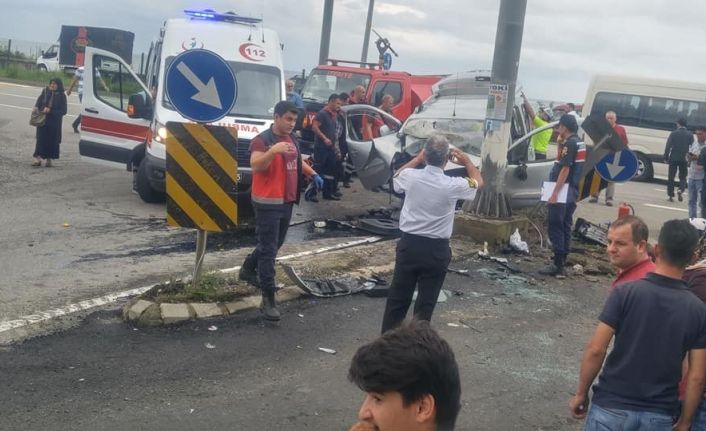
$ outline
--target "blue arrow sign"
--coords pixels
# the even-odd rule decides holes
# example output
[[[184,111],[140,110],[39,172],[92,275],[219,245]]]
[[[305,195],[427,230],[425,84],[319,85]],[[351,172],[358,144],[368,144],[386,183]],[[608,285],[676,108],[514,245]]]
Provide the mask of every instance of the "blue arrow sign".
[[[638,169],[638,159],[632,151],[626,149],[618,152],[608,154],[601,159],[596,165],[596,169],[600,176],[607,181],[612,182],[626,182],[633,178]]]
[[[391,68],[392,62],[392,55],[388,52],[389,53],[385,53],[383,57],[383,68],[384,70],[388,70]]]
[[[237,84],[235,76],[229,64],[220,56],[210,51],[202,49],[192,49],[184,52],[175,57],[167,70],[165,87],[166,95],[177,112],[189,120],[202,123],[208,123],[217,121],[224,117],[233,109],[237,96]]]

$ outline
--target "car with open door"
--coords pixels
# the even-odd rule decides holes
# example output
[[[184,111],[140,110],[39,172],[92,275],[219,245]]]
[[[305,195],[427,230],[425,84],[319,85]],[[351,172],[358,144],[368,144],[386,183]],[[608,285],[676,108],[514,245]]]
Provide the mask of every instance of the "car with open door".
[[[368,190],[378,190],[387,186],[395,170],[410,159],[422,149],[426,140],[433,134],[440,133],[447,137],[451,145],[470,155],[475,165],[481,166],[481,148],[483,143],[487,96],[479,93],[431,98],[403,124],[389,114],[368,105],[349,105],[341,108],[346,115],[346,134],[349,153],[362,185]],[[539,202],[542,183],[547,180],[556,156],[556,143],[551,143],[546,160],[534,160],[534,152],[529,148],[532,135],[556,126],[556,122],[538,129],[528,131],[521,106],[516,106],[513,114],[512,138],[508,144],[508,165],[505,177],[505,193],[509,198],[512,208],[517,209],[533,205]],[[361,132],[361,125],[375,120],[384,122],[378,134],[369,139],[365,132]],[[447,175],[462,176],[466,175],[464,167],[448,162],[445,168]]]

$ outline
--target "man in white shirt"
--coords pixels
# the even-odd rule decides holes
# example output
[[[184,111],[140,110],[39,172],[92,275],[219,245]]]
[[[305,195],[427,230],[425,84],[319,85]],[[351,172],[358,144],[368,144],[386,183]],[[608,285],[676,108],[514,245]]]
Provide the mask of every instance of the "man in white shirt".
[[[704,167],[698,163],[699,157],[703,149],[706,148],[706,130],[702,127],[697,127],[695,134],[694,141],[689,149],[688,154],[689,163],[687,179],[688,193],[688,204],[689,218],[702,217],[706,217],[702,210],[701,216],[698,214],[697,205],[704,201],[703,197]],[[700,200],[699,198],[700,193],[702,195]]]
[[[458,199],[469,200],[474,199],[477,189],[483,185],[481,173],[466,154],[456,149],[450,149],[447,139],[441,135],[434,135],[428,139],[423,150],[413,159],[398,170],[393,180],[395,192],[405,192],[405,199],[400,218],[400,228],[402,235],[397,245],[395,270],[388,296],[382,324],[382,333],[399,326],[404,319],[411,303],[415,287],[419,288],[414,310],[415,319],[430,321],[452,254],[448,243],[452,232],[455,209]],[[450,177],[445,175],[443,168],[449,160],[466,168],[467,177]],[[424,169],[414,169],[425,163]]]
[[[73,79],[69,88],[66,92],[66,94],[68,97],[76,86],[80,104],[82,101],[84,86],[84,75],[85,71],[84,66],[80,66],[75,70]],[[94,69],[95,72],[94,75],[98,80],[105,91],[109,93],[109,88],[105,82],[102,78],[98,69]],[[78,127],[80,124],[81,117],[80,112],[72,124],[73,129],[75,133],[78,133]]]

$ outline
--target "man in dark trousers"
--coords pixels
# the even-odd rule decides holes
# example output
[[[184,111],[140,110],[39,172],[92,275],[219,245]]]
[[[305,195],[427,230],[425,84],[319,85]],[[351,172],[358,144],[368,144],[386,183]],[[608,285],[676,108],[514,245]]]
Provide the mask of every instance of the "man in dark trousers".
[[[431,317],[444,281],[451,255],[449,241],[452,231],[456,203],[459,199],[470,200],[474,198],[477,189],[483,185],[481,174],[466,154],[456,149],[449,149],[448,141],[441,135],[433,135],[426,142],[423,150],[414,158],[398,170],[393,179],[393,185],[396,192],[406,194],[399,222],[402,235],[397,245],[395,267],[382,322],[382,333],[399,326],[405,318],[416,286],[418,294],[414,309],[415,318],[429,321]],[[467,178],[446,176],[443,169],[449,159],[449,153],[454,163],[465,166]],[[413,169],[425,164],[424,169]]]
[[[337,195],[335,190],[336,170],[336,145],[338,140],[337,131],[337,126],[341,102],[338,94],[333,93],[329,96],[327,105],[317,113],[312,125],[312,130],[315,136],[314,155],[314,164],[315,168],[322,176],[324,180],[323,193],[323,198],[327,200],[340,200],[340,195]]]
[[[262,301],[261,310],[267,320],[276,321],[280,319],[280,314],[276,307],[275,296],[275,259],[278,251],[285,239],[291,217],[293,204],[299,202],[302,176],[308,177],[321,188],[323,180],[310,166],[302,162],[298,142],[292,133],[299,114],[298,108],[292,102],[282,101],[274,106],[274,122],[271,128],[261,133],[252,140],[250,145],[252,176],[251,199],[255,212],[257,243],[255,250],[247,256],[241,267],[239,278],[257,286],[262,290]]]
[[[682,278],[684,269],[693,259],[699,239],[697,231],[688,220],[670,220],[663,225],[655,248],[656,269],[644,278],[621,285],[611,292],[603,308],[594,334],[586,346],[582,358],[577,389],[570,403],[571,414],[576,418],[586,417],[584,431],[611,430],[650,430],[654,431],[689,430],[696,409],[703,399],[704,380],[706,380],[706,306],[690,290]],[[678,422],[673,426],[673,418],[679,411],[678,388],[685,356],[688,361],[686,392]],[[601,373],[597,384],[593,386],[592,406],[588,409],[588,391],[602,367]],[[613,348],[604,364],[606,353],[613,338]]]
[[[694,139],[692,132],[686,128],[687,124],[685,119],[681,118],[676,121],[677,129],[670,133],[665,147],[664,158],[668,165],[668,181],[667,192],[669,201],[673,203],[674,191],[674,181],[678,169],[679,172],[679,188],[676,193],[679,201],[683,201],[682,193],[687,188],[687,156]]]
[[[575,210],[581,171],[586,158],[586,148],[584,143],[579,141],[577,134],[578,124],[575,117],[570,114],[563,114],[559,120],[557,141],[558,147],[558,155],[551,172],[549,180],[555,183],[553,191],[547,202],[548,214],[548,231],[554,254],[552,263],[538,272],[543,275],[564,276],[566,260],[570,249],[570,240],[573,221],[572,217]],[[559,197],[560,192],[565,185],[569,188],[565,200],[560,202]]]

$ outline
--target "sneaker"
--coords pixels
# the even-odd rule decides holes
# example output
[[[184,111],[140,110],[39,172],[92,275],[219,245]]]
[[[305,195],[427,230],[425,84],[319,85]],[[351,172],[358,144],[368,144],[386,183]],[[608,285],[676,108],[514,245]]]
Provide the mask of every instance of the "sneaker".
[[[344,182],[343,185],[344,188],[350,188],[351,186],[350,182]]]
[[[334,195],[329,195],[331,196],[323,196],[323,199],[327,200],[340,201],[341,199],[341,198]]]
[[[682,202],[683,200],[682,191],[678,191],[677,194],[677,198],[679,202]]]
[[[79,133],[78,126],[76,125],[74,125],[73,128],[74,133]]]
[[[594,196],[591,196],[589,200],[590,203],[597,203],[598,201],[598,197]]]
[[[539,274],[546,275],[561,277],[565,277],[565,271],[564,267],[559,267],[553,263],[539,270]]]
[[[612,207],[613,205],[613,201],[611,200],[607,200],[605,203],[606,206]]]
[[[674,202],[674,200],[672,196],[669,196],[668,198],[668,202]]]
[[[340,198],[344,195],[339,191],[337,191],[333,193],[333,196]]]

